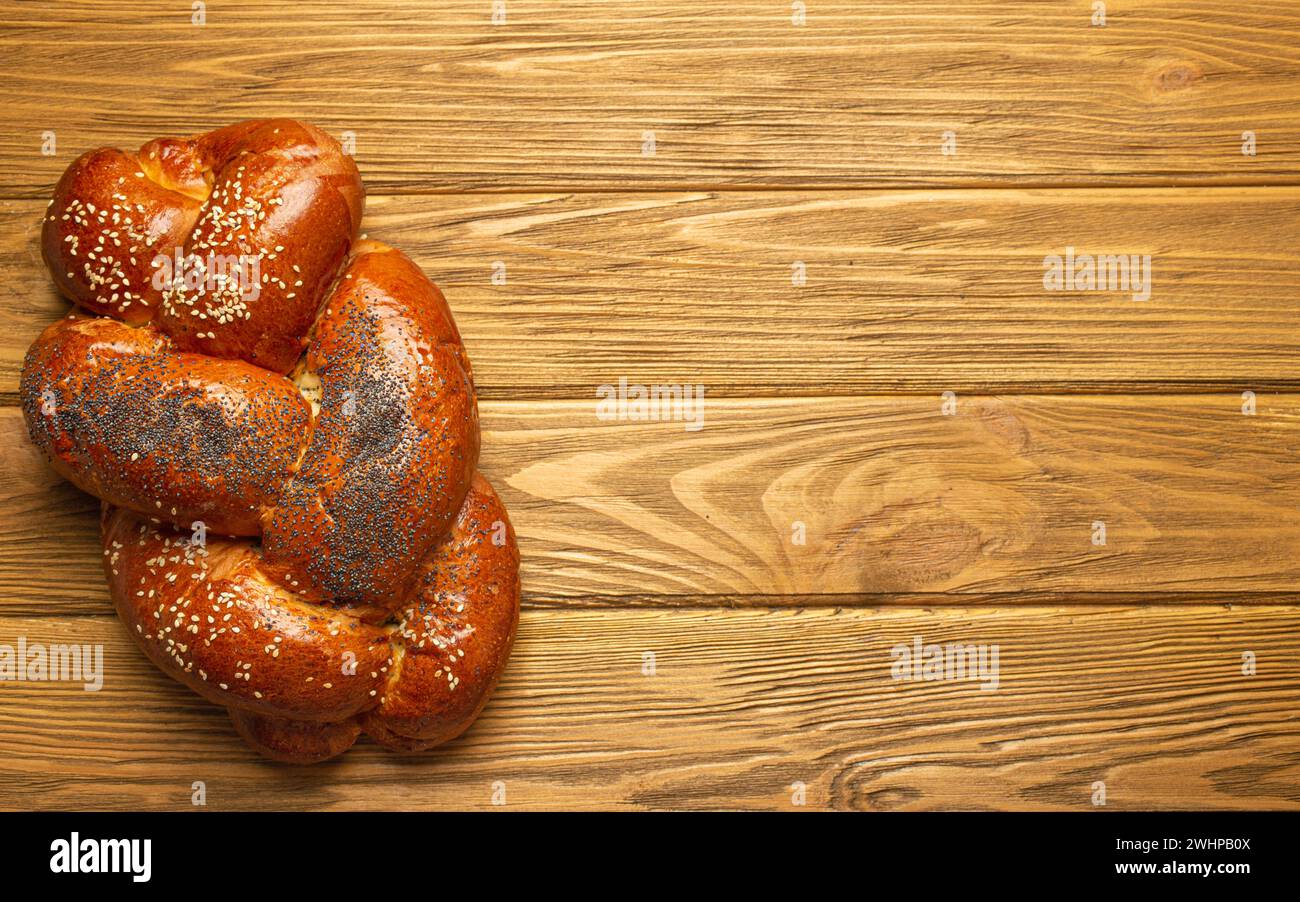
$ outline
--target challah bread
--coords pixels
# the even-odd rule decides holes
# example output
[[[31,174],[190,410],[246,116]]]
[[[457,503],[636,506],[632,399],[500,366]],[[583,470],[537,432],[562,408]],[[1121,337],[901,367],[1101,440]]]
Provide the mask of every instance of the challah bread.
[[[394,634],[399,648],[397,672],[377,705],[363,713],[360,720],[366,733],[389,747],[412,751],[425,749],[458,736],[472,723],[486,702],[492,686],[478,675],[500,673],[510,654],[518,616],[518,552],[514,533],[503,504],[486,480],[477,473],[449,534],[421,565],[417,590],[402,609]]]
[[[57,471],[83,490],[109,502],[187,528],[198,519],[211,531],[235,535],[259,535],[263,513],[273,505],[299,464],[311,421],[311,407],[290,381],[246,362],[175,352],[169,339],[152,328],[133,328],[105,318],[68,317],[49,326],[29,350],[20,383],[31,439],[48,455]]]
[[[519,594],[518,553],[506,510],[486,480],[477,473],[452,530],[421,563],[421,584],[395,623],[372,625],[334,607],[306,602],[267,576],[255,545],[245,538],[209,538],[204,546],[176,530],[150,523],[122,509],[106,508],[103,519],[105,563],[117,612],[143,650],[157,666],[209,700],[226,705],[240,734],[261,753],[278,760],[305,764],[343,752],[363,731],[384,745],[403,751],[422,751],[460,735],[481,712],[509,656],[517,627]]]
[[[472,370],[446,299],[411,260],[392,247],[356,239],[364,196],[355,168],[330,137],[300,122],[269,120],[244,123],[191,138],[150,141],[137,155],[102,149],[79,157],[61,179],[45,221],[42,249],[58,285],[85,309],[53,324],[33,343],[24,363],[20,394],[30,434],[61,474],[101,499],[105,568],[116,609],[145,653],[166,673],[229,710],[236,729],[257,751],[282,761],[311,762],[340,754],[363,732],[402,752],[425,749],[461,734],[480,712],[508,659],[518,618],[519,583],[516,538],[500,500],[476,469],[480,438]],[[260,291],[249,295],[246,270],[226,280],[172,281],[159,289],[148,273],[160,256],[214,253],[258,260]]]
[[[518,555],[515,539],[505,508],[486,480],[476,474],[451,532],[421,564],[421,584],[394,624],[384,626],[392,646],[392,665],[378,673],[386,679],[373,705],[351,719],[310,724],[288,717],[265,714],[249,706],[231,705],[231,718],[246,741],[268,757],[288,761],[329,757],[349,747],[361,731],[393,750],[411,752],[426,750],[460,735],[472,724],[486,703],[511,652],[517,625],[519,600]]]
[[[165,174],[153,169],[155,178],[147,177],[139,155],[103,147],[85,154],[70,164],[57,185],[42,230],[42,254],[56,285],[64,295],[88,311],[111,316],[136,325],[152,320],[160,309],[163,290],[153,284],[159,255],[170,256],[188,240],[199,215],[206,189],[198,196],[190,196],[168,186]]]
[[[417,567],[460,509],[479,455],[479,427],[472,382],[461,363],[464,349],[443,295],[404,254],[374,242],[363,241],[318,318],[300,378],[319,386],[319,414],[301,469],[266,522],[265,545],[267,559],[305,577],[304,582],[330,595],[392,612],[411,591]]]
[[[89,310],[137,324],[154,320],[180,350],[243,359],[277,372],[287,373],[300,358],[308,327],[359,232],[365,192],[353,160],[323,131],[299,122],[278,119],[244,122],[187,139],[162,139],[149,142],[133,155],[114,149],[95,149],[72,163],[59,182],[42,231],[42,252],[58,286],[69,298]],[[157,288],[157,268],[178,254],[193,270],[211,269],[214,260],[253,275],[252,285],[233,279],[175,279]]]
[[[386,632],[328,606],[305,603],[262,571],[260,556],[250,540],[209,535],[201,544],[190,534],[151,523],[123,509],[106,507],[101,525],[106,569],[116,610],[140,646],[159,667],[209,700],[261,713],[301,719],[340,720],[374,704],[392,659]],[[349,653],[356,659],[356,674],[344,676],[340,667]]]

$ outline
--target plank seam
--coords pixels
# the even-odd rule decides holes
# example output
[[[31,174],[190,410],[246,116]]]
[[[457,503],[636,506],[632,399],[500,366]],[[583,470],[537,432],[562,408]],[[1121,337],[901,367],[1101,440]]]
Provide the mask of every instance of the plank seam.
[[[1065,192],[1158,190],[1175,192],[1194,191],[1231,191],[1243,188],[1271,190],[1300,191],[1300,173],[1290,181],[1224,180],[1171,184],[1166,176],[1139,176],[1124,182],[993,182],[985,184],[973,181],[895,184],[890,183],[780,184],[758,183],[753,185],[738,183],[627,184],[607,187],[573,186],[550,184],[437,189],[385,188],[368,192],[368,197],[416,197],[533,194],[602,195],[698,193],[736,194],[751,193],[850,193],[887,192],[891,194],[928,194],[938,191],[1016,192],[1021,191],[1060,191]],[[49,191],[0,191],[0,202],[30,202],[48,200]]]
[[[914,595],[874,596],[823,595],[795,596],[757,594],[743,597],[744,601],[700,603],[704,600],[730,596],[627,596],[625,600],[609,597],[574,603],[576,597],[559,596],[525,599],[521,604],[522,610],[548,613],[664,611],[693,612],[787,612],[835,610],[884,613],[905,612],[936,614],[965,611],[986,611],[1080,610],[1114,609],[1175,612],[1275,608],[1293,608],[1300,613],[1300,592],[1279,591],[1156,593],[1005,593],[994,595],[965,595],[931,596],[919,592]],[[117,618],[106,601],[104,611],[76,610],[53,611],[29,606],[0,606],[0,619],[57,617],[67,619]],[[1006,604],[1009,599],[1029,596],[1034,601]],[[1148,597],[1159,597],[1161,601],[1153,603],[1141,600]]]
[[[1074,386],[1070,383],[1036,383],[1032,385],[969,385],[956,380],[937,383],[931,388],[903,387],[893,390],[878,388],[864,392],[844,393],[732,394],[723,389],[711,390],[708,397],[711,402],[757,403],[798,400],[815,401],[850,401],[895,400],[902,398],[929,398],[950,390],[971,399],[1018,397],[1058,397],[1063,399],[1135,396],[1204,396],[1239,393],[1242,389],[1283,396],[1300,395],[1300,380],[1260,381],[1243,379],[1221,382],[1187,383],[1118,383],[1087,388]],[[550,395],[527,386],[528,394],[508,395],[478,389],[478,401],[496,404],[519,403],[595,404],[595,395]],[[20,409],[19,395],[15,392],[0,392],[0,409]]]

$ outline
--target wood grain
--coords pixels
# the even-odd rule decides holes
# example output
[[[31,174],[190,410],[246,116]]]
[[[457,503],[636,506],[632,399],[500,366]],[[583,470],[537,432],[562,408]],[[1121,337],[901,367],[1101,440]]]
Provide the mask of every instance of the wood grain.
[[[1139,1],[1111,4],[1106,27],[1092,27],[1090,3],[971,2],[954,9],[917,0],[884,5],[809,1],[805,26],[794,26],[790,2],[740,2],[719,6],[683,0],[567,2],[509,0],[505,24],[494,26],[488,0],[268,3],[242,0],[208,4],[206,25],[192,26],[190,4],[115,0],[32,4],[5,0],[0,7],[6,78],[0,81],[0,195],[40,197],[76,152],[100,144],[138,144],[160,134],[202,131],[235,119],[274,115],[305,117],[337,133],[352,131],[369,189],[385,192],[491,189],[774,186],[864,187],[881,185],[1298,183],[1300,175],[1300,4]],[[58,155],[40,155],[43,131],[58,134]],[[1257,134],[1257,156],[1241,154],[1242,131]],[[940,153],[946,131],[957,133],[957,155]],[[655,155],[641,151],[646,131],[655,133]]]
[[[1300,480],[1296,480],[1295,448],[1300,437],[1300,395],[1264,397],[1254,416],[1245,416],[1234,396],[958,398],[956,416],[941,415],[941,398],[883,398],[706,402],[703,429],[688,433],[680,422],[602,422],[592,402],[483,403],[483,470],[503,494],[521,541],[525,595],[530,604],[717,604],[719,595],[739,604],[1021,603],[1111,592],[1186,594],[1193,600],[1232,600],[1251,592],[1300,599]],[[0,443],[6,463],[0,481],[0,606],[7,610],[104,612],[106,605],[97,538],[97,501],[60,482],[31,446],[17,410],[0,409]],[[1105,523],[1105,546],[1093,544],[1097,520]],[[795,542],[801,522],[805,544]]]
[[[1124,2],[1093,28],[1090,5],[984,0],[961,4],[809,2],[802,27],[787,1],[731,3],[510,0],[498,26],[488,0],[221,1],[195,26],[189,4],[118,0],[36,4],[0,0],[0,641],[103,643],[107,671],[100,693],[63,683],[0,682],[0,809],[190,809],[193,781],[205,782],[209,809],[486,809],[501,783],[510,809],[790,809],[793,784],[806,784],[807,809],[1090,809],[1099,780],[1113,809],[1300,809],[1300,308],[1300,3]],[[256,759],[223,714],[152,668],[112,616],[100,568],[95,501],[56,477],[32,449],[15,404],[20,360],[37,332],[65,311],[39,261],[36,233],[53,181],[77,153],[269,115],[300,116],[353,139],[370,196],[365,229],[409,252],[446,290],[472,355],[483,402],[484,470],[502,492],[521,538],[525,595],[520,640],[497,697],[468,737],[432,755],[399,759],[367,743],[326,766],[295,770]],[[1152,294],[1044,292],[1043,257],[1066,251],[1152,255]],[[890,649],[914,640],[999,645],[1000,683],[893,681]],[[704,426],[598,419],[596,391],[618,381],[704,386]],[[1242,415],[1242,391],[1256,392],[1255,415]],[[1256,134],[1258,155],[1241,154],[1245,131]]]
[[[1091,190],[1087,191],[962,191],[834,194],[778,193],[371,197],[364,227],[370,235],[406,249],[447,292],[473,358],[481,394],[488,399],[592,398],[598,385],[619,381],[704,384],[709,396],[855,395],[869,392],[1224,391],[1300,389],[1300,251],[1300,189]],[[42,327],[66,311],[39,259],[40,202],[0,202],[0,399],[14,400],[22,355]],[[1135,302],[1129,292],[1045,292],[1043,257],[1070,247],[1089,252],[1152,254],[1151,299]],[[796,261],[805,264],[806,285],[791,285]],[[494,285],[494,266],[506,282]]]
[[[1091,809],[1095,781],[1105,782],[1107,809],[1300,808],[1300,610],[1291,607],[1152,609],[905,610],[528,612],[500,691],[468,736],[437,753],[401,759],[364,742],[335,763],[304,769],[261,762],[237,739],[224,714],[153,669],[112,618],[0,618],[0,642],[103,644],[104,688],[90,693],[71,683],[0,683],[0,806],[7,808],[190,809],[193,781],[204,781],[209,809],[490,808],[495,783],[504,783],[507,808],[791,808],[792,784],[805,783],[808,809]],[[999,646],[997,689],[969,681],[894,681],[892,649],[920,637],[924,643]],[[1257,673],[1243,676],[1244,653],[1253,652]],[[646,654],[653,654],[653,676],[644,673]]]

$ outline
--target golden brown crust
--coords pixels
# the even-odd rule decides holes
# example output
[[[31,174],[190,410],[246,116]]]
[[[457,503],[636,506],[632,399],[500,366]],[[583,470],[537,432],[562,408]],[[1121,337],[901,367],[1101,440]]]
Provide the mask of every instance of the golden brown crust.
[[[385,746],[401,751],[421,751],[455,738],[470,726],[489,698],[508,659],[519,619],[518,547],[505,508],[488,482],[477,473],[449,535],[420,563],[420,583],[394,623],[373,625],[336,606],[314,604],[268,577],[259,550],[250,540],[208,536],[201,546],[190,536],[119,509],[105,507],[102,528],[106,571],[115,607],[136,642],[161,670],[213,702],[227,706],[238,729],[255,749],[277,760],[307,764],[343,752],[362,730]]]
[[[174,191],[145,176],[137,155],[111,148],[102,148],[85,153],[68,167],[56,187],[42,227],[42,254],[56,285],[64,295],[89,310],[137,324],[152,320],[161,306],[162,292],[153,285],[156,257],[172,255],[191,233],[200,211],[200,201]]]
[[[311,408],[289,381],[245,362],[174,352],[168,340],[151,328],[132,328],[110,319],[67,317],[49,326],[27,353],[20,384],[25,418],[33,441],[47,454],[61,475],[101,499],[188,529],[197,520],[214,532],[257,536],[263,513],[273,505],[297,466],[308,439]]]
[[[228,712],[237,731],[249,746],[270,759],[291,764],[311,764],[323,761],[343,753],[354,744],[361,731],[355,717],[339,722],[298,721],[282,718],[267,717],[232,708]]]
[[[137,324],[155,320],[180,350],[243,360],[286,374],[301,356],[307,330],[359,232],[365,193],[356,166],[332,137],[311,126],[291,120],[252,120],[186,139],[151,140],[136,155],[108,147],[92,151],[75,160],[60,180],[43,224],[42,252],[60,290],[89,310]]]
[[[330,607],[304,603],[261,571],[260,555],[248,540],[208,535],[204,544],[195,544],[192,535],[150,523],[121,508],[107,508],[102,524],[106,571],[117,612],[137,642],[161,669],[212,701],[266,715],[326,721],[343,719],[375,704],[386,683],[392,657],[388,631],[334,611]]]
[[[460,362],[464,350],[444,299],[418,267],[398,251],[369,241],[353,258],[317,321],[307,357],[307,371],[321,382],[320,413],[304,463],[265,525],[267,560],[334,598],[393,611],[410,592],[417,568],[460,509],[479,453],[479,424],[473,388]]]
[[[185,254],[207,260],[210,255],[244,262],[243,274],[256,284],[238,288],[202,285],[195,289],[180,288],[166,294],[158,324],[183,349],[220,357],[240,358],[286,374],[301,356],[307,331],[329,287],[338,274],[359,231],[364,194],[356,166],[333,139],[318,129],[286,119],[244,122],[197,137],[190,142],[201,172],[211,173],[212,189],[185,246]]]
[[[151,140],[137,155],[104,148],[78,158],[61,180],[44,226],[43,251],[61,290],[99,316],[72,315],[46,329],[27,353],[21,382],[22,405],[31,436],[61,474],[103,500],[102,533],[106,574],[115,607],[136,642],[161,670],[229,711],[234,726],[252,748],[276,760],[308,764],[341,754],[364,731],[386,746],[409,752],[459,736],[480,712],[509,657],[519,614],[518,551],[504,506],[475,468],[479,449],[478,417],[471,366],[445,298],[412,261],[384,244],[355,241],[364,199],[356,169],[327,135],[301,122],[265,120],[241,123],[191,138]],[[261,267],[257,297],[231,296],[228,282],[154,284],[147,268],[166,254],[255,254]]]
[[[381,743],[400,750],[417,751],[448,741],[466,730],[485,705],[510,654],[517,626],[520,590],[517,543],[506,510],[490,484],[477,473],[449,536],[422,565],[418,590],[403,610],[396,631],[403,649],[394,677],[379,706],[361,715],[364,732]]]

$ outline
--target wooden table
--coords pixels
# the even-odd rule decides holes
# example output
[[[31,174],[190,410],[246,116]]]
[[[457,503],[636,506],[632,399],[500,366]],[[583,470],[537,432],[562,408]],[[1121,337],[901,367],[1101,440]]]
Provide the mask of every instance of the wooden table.
[[[102,643],[106,675],[97,694],[66,683],[0,682],[0,807],[188,810],[198,780],[212,809],[521,808],[1077,809],[1198,808],[1300,808],[1300,56],[1300,4],[1112,2],[1101,26],[1089,2],[524,2],[408,2],[166,2],[2,3],[0,21],[0,641]],[[112,614],[100,568],[94,501],[56,478],[29,444],[16,402],[21,355],[42,327],[65,311],[38,259],[38,222],[56,176],[81,151],[262,116],[302,116],[351,142],[370,193],[365,230],[410,252],[449,295],[476,366],[484,428],[483,469],[503,492],[521,537],[525,599],[517,649],[496,698],[470,735],[435,754],[400,759],[364,742],[333,764],[297,769],[256,760],[223,714],[149,666]],[[1152,293],[1045,291],[1044,258],[1067,251],[1152,255]],[[597,418],[597,390],[619,382],[705,386],[704,426]],[[998,688],[967,680],[896,680],[893,664],[916,641],[999,647]]]

